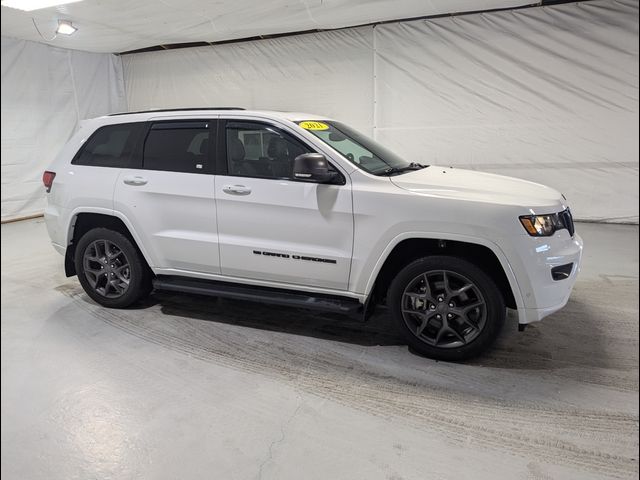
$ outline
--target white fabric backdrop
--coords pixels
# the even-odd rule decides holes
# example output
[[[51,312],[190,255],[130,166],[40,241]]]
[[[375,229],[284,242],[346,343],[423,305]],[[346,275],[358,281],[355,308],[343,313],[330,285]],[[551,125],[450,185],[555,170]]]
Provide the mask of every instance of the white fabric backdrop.
[[[344,30],[208,47],[182,49],[122,56],[129,107],[131,111],[162,107],[215,106],[229,106],[258,107],[264,109],[315,112],[346,119],[361,129],[370,130],[373,112],[372,81],[373,58],[372,53],[372,28],[356,28]]]
[[[437,19],[433,21],[383,25],[375,29],[377,69],[375,126],[378,140],[405,155],[423,162],[452,165],[520,177],[555,187],[567,196],[577,218],[618,222],[638,222],[638,2],[601,1]]]
[[[27,12],[3,6],[0,21],[3,35],[27,40],[44,41],[33,26],[32,18],[46,37],[52,36],[61,15],[78,23],[79,29],[73,36],[59,36],[50,42],[55,46],[94,52],[123,52],[158,45],[193,42],[214,42],[308,30],[326,30],[384,21],[513,7],[531,4],[535,0],[215,0],[110,0],[106,1],[85,1],[67,4],[59,8],[45,8]]]
[[[43,212],[44,204],[44,191],[41,179],[44,169],[50,163],[73,132],[80,120],[126,109],[126,101],[120,57],[108,54],[95,54],[56,48],[37,43],[1,37],[1,171],[2,184],[1,193],[1,216],[3,221]]]
[[[445,164],[516,176],[549,184],[567,194],[577,219],[638,223],[638,4],[636,0],[599,1],[399,23],[245,43],[122,56],[129,108],[133,110],[162,107],[232,105],[254,108],[306,111],[338,118],[377,138],[406,157],[423,162]]]

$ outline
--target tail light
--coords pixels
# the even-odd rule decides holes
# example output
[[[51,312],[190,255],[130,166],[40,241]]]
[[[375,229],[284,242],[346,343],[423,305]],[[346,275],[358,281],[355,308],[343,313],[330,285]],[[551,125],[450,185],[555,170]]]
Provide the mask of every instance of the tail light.
[[[49,171],[45,171],[42,178],[43,183],[47,193],[51,192],[51,188],[56,174],[57,173]]]

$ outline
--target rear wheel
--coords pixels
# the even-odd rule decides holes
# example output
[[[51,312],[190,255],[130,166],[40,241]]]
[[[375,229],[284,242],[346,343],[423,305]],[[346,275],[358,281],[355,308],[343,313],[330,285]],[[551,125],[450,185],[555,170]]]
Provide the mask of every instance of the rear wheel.
[[[118,232],[104,228],[97,228],[91,230],[81,237],[76,247],[75,254],[75,265],[79,280],[85,291],[90,297],[101,305],[113,308],[124,308],[146,296],[151,291],[151,275],[149,269],[140,252],[127,237]]]
[[[503,325],[506,313],[506,307],[500,291],[491,278],[475,265],[458,257],[434,256],[419,259],[404,267],[392,281],[388,296],[388,303],[397,326],[411,347],[420,353],[432,358],[446,360],[463,360],[478,355],[492,344]]]

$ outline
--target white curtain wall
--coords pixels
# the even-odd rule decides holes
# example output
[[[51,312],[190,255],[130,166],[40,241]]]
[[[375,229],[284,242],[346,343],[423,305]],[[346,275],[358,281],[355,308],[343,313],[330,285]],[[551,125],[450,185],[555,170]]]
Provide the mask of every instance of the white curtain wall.
[[[566,194],[578,219],[638,224],[638,2],[634,0],[599,0],[579,3],[397,23],[250,42],[122,56],[129,110],[165,107],[220,105],[310,112],[344,120],[410,159],[424,163],[450,165],[519,177],[551,185]]]
[[[120,57],[108,54],[96,54],[56,48],[38,43],[1,37],[1,215],[2,221],[42,213],[44,206],[44,191],[41,179],[43,172],[75,130],[80,120],[126,109],[126,98]]]

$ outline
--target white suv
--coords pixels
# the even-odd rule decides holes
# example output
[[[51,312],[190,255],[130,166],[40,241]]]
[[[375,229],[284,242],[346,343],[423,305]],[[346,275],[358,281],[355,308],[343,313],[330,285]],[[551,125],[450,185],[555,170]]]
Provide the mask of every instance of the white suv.
[[[523,180],[408,161],[340,122],[308,114],[243,110],[235,108],[204,108],[118,114],[85,121],[43,176],[49,202],[44,216],[54,247],[65,256],[66,276],[76,275],[89,296],[104,307],[125,308],[156,288],[342,312],[368,318],[377,304],[385,305],[411,347],[430,357],[451,360],[468,358],[488,348],[504,323],[506,308],[517,309],[520,326],[540,320],[566,305],[580,266],[582,246],[563,196],[551,188]]]

